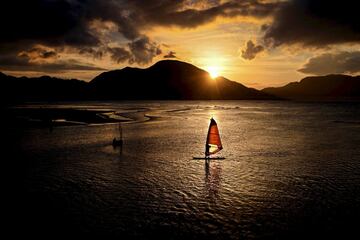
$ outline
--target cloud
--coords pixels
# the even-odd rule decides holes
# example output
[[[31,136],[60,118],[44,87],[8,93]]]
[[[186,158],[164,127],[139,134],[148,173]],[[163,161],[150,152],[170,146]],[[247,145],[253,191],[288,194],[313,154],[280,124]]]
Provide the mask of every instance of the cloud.
[[[264,51],[264,47],[260,45],[256,45],[250,40],[249,40],[246,45],[245,50],[242,50],[241,53],[242,58],[249,60],[251,60],[255,58],[257,54],[263,51]]]
[[[360,23],[358,15],[358,3],[352,0],[334,1],[312,0],[290,0],[282,5],[275,14],[274,19],[272,24],[263,26],[264,35],[264,39],[267,44],[274,46],[299,44],[299,45],[319,48],[334,44],[351,43],[360,43]]]
[[[65,45],[74,47],[97,46],[102,43],[100,36],[90,28],[92,21],[112,22],[117,26],[117,30],[127,39],[133,41],[142,36],[142,30],[154,26],[177,26],[187,28],[196,27],[211,22],[217,17],[252,16],[262,18],[270,15],[281,2],[277,1],[245,0],[241,1],[219,1],[181,0],[177,1],[169,0],[155,0],[151,1],[135,0],[110,1],[94,0],[90,1],[78,0],[60,1],[38,0],[29,1],[23,0],[14,0],[3,3],[0,13],[0,27],[2,31],[2,37],[0,43],[19,42],[30,42],[52,46],[61,46]]]
[[[211,22],[220,17],[232,18],[238,16],[261,18],[271,16],[276,9],[283,4],[281,0],[246,0],[240,1],[232,0],[228,1],[214,0],[155,0],[151,1],[135,0],[116,0],[112,1],[94,0],[59,0],[55,1],[45,0],[12,0],[1,3],[0,16],[0,26],[2,33],[0,40],[0,55],[4,56],[18,62],[22,61],[21,56],[37,60],[57,57],[62,49],[71,49],[73,53],[90,55],[100,60],[104,55],[108,55],[114,61],[119,63],[127,61],[131,64],[149,64],[155,56],[161,54],[161,43],[157,43],[143,33],[156,26],[176,26],[182,28],[194,28]],[[114,26],[106,30],[112,33],[105,37],[101,32],[105,29],[93,22],[110,23]],[[56,50],[52,52],[46,52],[36,51],[37,55],[28,51],[39,45]],[[119,34],[123,37],[121,45],[113,35]],[[31,64],[36,65],[36,61]]]
[[[175,54],[177,53],[173,51],[169,51],[168,54],[164,55],[163,58],[177,58]]]
[[[337,73],[343,73],[352,74],[360,72],[360,51],[356,51],[352,52],[342,51],[344,52],[334,53],[335,54],[328,53],[317,56],[309,59],[307,63],[300,69],[298,71],[303,73],[321,75]]]
[[[36,63],[29,61],[29,58],[23,57],[15,58],[11,56],[0,56],[0,69],[3,71],[25,71],[44,72],[53,73],[65,71],[98,71],[107,70],[93,65],[88,64],[86,65],[76,60],[72,59],[64,61],[64,60],[53,62]]]
[[[240,16],[262,18],[269,16],[275,11],[277,7],[281,5],[281,1],[262,1],[258,0],[228,1],[224,2],[220,1],[208,1],[204,4],[205,1],[200,1],[207,7],[199,8],[192,8],[195,4],[189,4],[189,2],[200,2],[198,1],[155,1],[157,4],[145,4],[141,1],[138,0],[136,6],[141,5],[140,12],[144,10],[147,12],[147,20],[150,24],[166,26],[176,26],[186,28],[193,28],[210,22],[214,20],[218,17],[233,17]],[[155,10],[153,6],[157,6]]]
[[[80,44],[85,45],[95,45],[99,43],[98,39],[89,31],[87,18],[84,14],[84,8],[80,5],[80,1],[58,1],[36,0],[32,1],[20,0],[15,0],[11,1],[5,1],[2,5],[0,17],[0,26],[2,30],[2,34],[1,43],[8,42],[31,42],[42,43],[50,46],[65,45],[72,45],[76,46]]]
[[[132,55],[129,60],[129,63],[133,63],[136,62],[140,64],[146,64],[152,61],[152,59],[156,56],[161,54],[162,52],[160,48],[156,43],[151,41],[148,37],[144,36],[140,38],[133,41],[128,44],[129,46],[130,51]]]
[[[100,48],[84,47],[83,48],[79,48],[79,49],[78,53],[82,55],[89,55],[95,58],[96,59],[101,59],[105,53],[106,51]]]
[[[18,57],[29,58],[27,59],[35,60],[35,61],[39,59],[52,59],[57,57],[57,52],[53,50],[50,50],[39,47],[35,47],[29,50],[20,52],[18,55]]]
[[[118,63],[126,61],[131,64],[136,62],[141,65],[146,64],[152,61],[154,57],[159,56],[162,52],[160,47],[156,42],[152,42],[147,36],[143,36],[133,41],[128,44],[128,50],[122,47],[107,48],[107,52],[109,52],[112,60]]]
[[[121,63],[129,60],[131,56],[131,53],[125,49],[120,47],[115,47],[113,48],[108,48],[108,51],[111,55],[111,59],[116,62],[119,63]]]

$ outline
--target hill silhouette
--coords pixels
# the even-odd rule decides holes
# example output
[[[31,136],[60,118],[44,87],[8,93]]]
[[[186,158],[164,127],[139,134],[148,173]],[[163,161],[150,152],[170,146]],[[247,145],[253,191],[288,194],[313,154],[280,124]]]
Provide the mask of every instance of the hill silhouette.
[[[46,76],[30,78],[26,77],[16,77],[10,76],[0,73],[0,81],[1,89],[0,87],[1,103],[9,103],[29,101],[57,101],[61,100],[65,101],[78,100],[84,99],[89,97],[88,92],[88,84],[84,81],[73,79],[69,79],[65,80],[63,79]]]
[[[256,99],[260,100],[275,99],[318,100],[360,100],[360,76],[355,77],[344,75],[334,75],[307,77],[298,82],[294,82],[278,88],[266,88],[261,91],[247,87],[237,82],[231,81],[223,77],[219,77],[213,80],[207,72],[191,64],[174,60],[163,60],[145,69],[126,67],[122,69],[102,73],[89,82],[73,79],[68,80],[46,76],[32,78],[24,77],[17,78],[0,73],[0,97],[2,103],[8,103],[31,101],[66,101],[89,100],[189,100]]]
[[[196,99],[276,99],[269,94],[250,88],[248,88],[241,84],[227,79],[223,77],[219,77],[214,81],[207,72],[188,63],[172,60],[163,60],[146,69],[133,68],[127,67],[120,70],[105,72],[93,79],[90,83],[90,87],[93,94],[102,99]]]
[[[293,82],[286,85],[282,87],[276,87],[266,88],[262,90],[263,92],[275,95],[276,96],[288,99],[305,100],[349,100],[356,100],[356,101],[360,100],[360,76],[355,77],[346,75],[334,74],[333,75],[321,76],[317,76],[307,77],[303,79],[299,82]]]
[[[172,60],[165,60],[158,62],[149,68],[143,69],[127,67],[120,70],[116,70],[102,73],[89,82],[74,79],[68,80],[46,76],[33,78],[23,77],[18,78],[0,73],[0,83],[2,87],[0,91],[2,102],[47,101],[65,101],[88,100],[143,100],[152,99],[156,100],[181,99],[205,99],[278,99],[269,94],[250,88],[248,88],[241,84],[219,76],[216,81],[212,80],[207,72],[188,63]]]

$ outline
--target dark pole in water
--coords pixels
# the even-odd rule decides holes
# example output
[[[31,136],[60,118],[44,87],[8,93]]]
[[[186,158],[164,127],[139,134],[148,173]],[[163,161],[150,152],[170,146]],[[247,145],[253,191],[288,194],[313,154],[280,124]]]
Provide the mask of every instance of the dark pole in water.
[[[207,143],[206,142],[205,149],[205,159],[208,160],[210,155],[209,156],[210,145]]]

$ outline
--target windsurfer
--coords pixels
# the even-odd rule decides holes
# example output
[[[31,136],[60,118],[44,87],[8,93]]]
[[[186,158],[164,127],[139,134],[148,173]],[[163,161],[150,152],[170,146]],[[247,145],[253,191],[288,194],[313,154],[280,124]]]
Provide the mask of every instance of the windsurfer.
[[[207,158],[209,157],[210,153],[210,145],[208,144],[206,144],[205,155]]]

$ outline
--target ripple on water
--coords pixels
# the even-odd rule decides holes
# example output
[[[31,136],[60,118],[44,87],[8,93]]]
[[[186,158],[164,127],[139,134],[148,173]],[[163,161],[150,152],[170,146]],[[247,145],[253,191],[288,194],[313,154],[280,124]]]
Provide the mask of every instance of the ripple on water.
[[[49,210],[60,209],[54,216],[63,214],[70,223],[85,232],[112,233],[116,235],[143,238],[154,236],[160,231],[170,239],[199,238],[210,235],[210,238],[275,238],[288,231],[301,232],[316,228],[321,232],[324,225],[334,229],[340,225],[339,221],[356,216],[359,211],[360,198],[357,187],[360,183],[360,170],[359,153],[360,134],[357,124],[345,124],[333,121],[358,121],[355,108],[337,107],[335,113],[331,107],[315,108],[309,104],[275,102],[271,103],[239,101],[235,102],[198,102],[180,103],[126,103],[116,103],[113,110],[136,121],[123,126],[124,144],[122,153],[112,147],[111,142],[117,132],[116,125],[101,125],[89,127],[67,127],[55,129],[52,134],[42,129],[25,131],[22,141],[22,150],[27,157],[27,189],[37,210],[45,212]],[[202,161],[193,161],[192,157],[202,154],[210,115],[218,120],[224,147],[222,154],[227,158],[223,161],[212,161],[207,165]],[[161,117],[155,121],[147,121],[144,115]],[[111,104],[105,107],[112,108]]]

